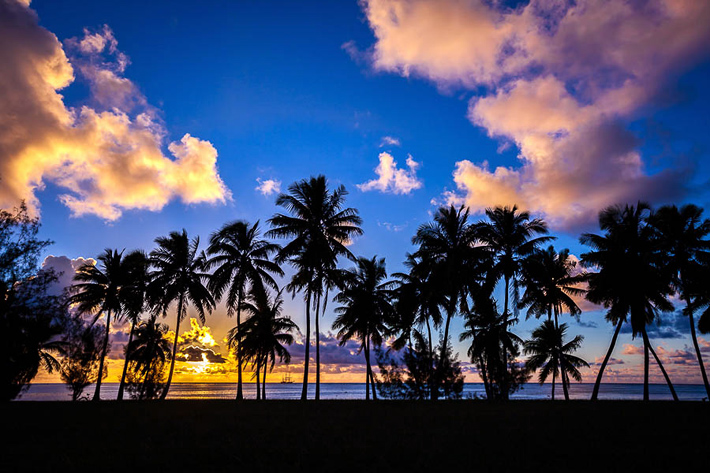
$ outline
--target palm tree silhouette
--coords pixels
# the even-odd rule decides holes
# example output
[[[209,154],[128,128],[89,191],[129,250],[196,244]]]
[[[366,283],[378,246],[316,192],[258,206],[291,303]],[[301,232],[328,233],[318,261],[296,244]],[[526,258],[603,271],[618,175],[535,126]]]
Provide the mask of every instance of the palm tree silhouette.
[[[469,211],[462,206],[457,209],[453,206],[439,208],[432,222],[421,225],[411,241],[419,247],[413,256],[421,261],[422,269],[437,285],[442,297],[446,314],[444,333],[439,360],[444,360],[449,338],[450,323],[460,307],[466,305],[466,296],[473,283],[482,279],[485,272],[488,252],[481,246],[476,246],[477,238],[476,226],[469,224]],[[438,384],[435,382],[431,392],[432,399],[438,398]],[[439,374],[435,373],[434,380],[439,380]]]
[[[189,240],[184,228],[181,233],[174,231],[170,233],[168,237],[159,237],[155,239],[157,246],[150,254],[150,261],[154,269],[150,291],[161,294],[157,308],[166,316],[168,308],[173,302],[177,302],[175,334],[172,351],[170,368],[167,382],[160,398],[165,399],[169,390],[174,370],[179,333],[180,323],[187,313],[187,308],[190,303],[196,308],[200,321],[205,324],[205,311],[211,312],[215,306],[214,299],[205,284],[209,279],[209,275],[204,272],[207,268],[205,252],[198,253],[199,237]]]
[[[537,318],[546,315],[549,321],[554,319],[555,327],[559,326],[558,318],[561,313],[566,312],[573,316],[577,316],[582,312],[572,296],[583,296],[585,291],[577,287],[586,277],[583,273],[575,274],[576,262],[570,258],[569,250],[565,249],[557,253],[552,245],[544,250],[536,250],[521,262],[521,285],[525,289],[517,308],[528,307],[527,318],[532,314]]]
[[[136,390],[138,399],[153,399],[159,396],[166,388],[163,384],[164,370],[164,365],[170,357],[170,343],[165,336],[168,329],[167,325],[156,322],[155,313],[148,321],[140,323],[135,330],[134,337],[126,347],[126,355],[130,360],[134,380],[140,383]]]
[[[150,281],[150,262],[147,255],[141,250],[135,250],[124,257],[124,262],[126,274],[126,280],[122,292],[122,297],[125,317],[131,322],[131,326],[128,342],[126,346],[124,364],[117,397],[119,401],[123,399],[126,375],[130,360],[129,354],[127,349],[133,339],[136,326],[139,322],[142,314],[148,304],[149,297],[148,288]]]
[[[529,212],[524,211],[518,212],[517,205],[485,209],[489,222],[482,222],[477,225],[478,239],[494,254],[495,262],[489,273],[489,277],[494,283],[502,278],[504,282],[504,308],[503,313],[506,318],[510,318],[509,305],[509,298],[512,280],[514,292],[514,299],[517,299],[517,289],[516,278],[522,268],[522,262],[536,250],[540,245],[555,239],[551,236],[545,236],[548,232],[547,224],[542,219],[536,218],[531,220]]]
[[[586,298],[591,302],[604,305],[608,310],[606,319],[617,325],[610,347],[600,368],[592,395],[592,401],[597,398],[602,375],[614,348],[620,330],[629,315],[633,336],[641,334],[644,345],[644,400],[648,400],[649,351],[652,353],[664,376],[673,396],[677,401],[677,396],[670,380],[647,335],[646,325],[653,322],[658,311],[670,311],[674,308],[667,298],[673,291],[668,267],[658,249],[658,241],[653,235],[653,229],[646,223],[651,209],[648,204],[640,202],[635,206],[631,205],[608,207],[600,212],[599,218],[600,228],[607,233],[603,236],[586,233],[579,240],[593,249],[581,256],[585,266],[598,268],[598,272],[588,274],[589,288]]]
[[[556,376],[560,376],[562,383],[565,400],[569,400],[569,376],[580,383],[582,379],[579,367],[590,367],[586,361],[571,354],[581,347],[583,338],[580,334],[566,344],[564,340],[568,324],[564,323],[558,326],[551,320],[547,320],[532,332],[532,339],[524,343],[524,353],[531,355],[526,364],[527,368],[532,371],[539,370],[539,384],[543,384],[552,373],[552,391],[551,398],[554,402]]]
[[[270,260],[270,256],[279,250],[279,246],[259,238],[260,234],[258,220],[252,227],[246,221],[235,221],[224,225],[220,230],[211,235],[207,253],[212,257],[207,261],[208,268],[216,267],[208,283],[208,287],[217,301],[226,295],[227,316],[236,315],[237,323],[235,329],[238,334],[241,326],[241,306],[245,296],[252,286],[263,287],[265,284],[273,288],[278,288],[272,274],[283,276],[283,272],[278,264]],[[238,377],[236,400],[243,400],[242,383],[242,364],[241,349],[237,343],[236,350]]]
[[[361,235],[362,231],[359,225],[363,222],[354,208],[343,208],[347,192],[342,184],[330,192],[325,176],[321,175],[306,180],[301,180],[289,186],[288,193],[283,193],[278,196],[276,204],[286,209],[291,215],[277,213],[268,221],[272,228],[267,233],[268,237],[293,238],[280,250],[277,261],[290,261],[297,269],[297,273],[286,288],[293,294],[298,290],[306,290],[306,346],[303,383],[301,399],[307,399],[308,373],[310,350],[310,314],[311,304],[315,304],[316,358],[316,401],[320,396],[320,367],[319,318],[321,297],[327,282],[328,274],[335,269],[338,257],[343,256],[351,260],[355,259],[346,245],[356,236]]]
[[[273,370],[277,356],[280,362],[289,363],[291,358],[290,354],[284,345],[291,345],[294,339],[291,333],[299,327],[287,316],[281,316],[283,305],[282,291],[278,290],[272,301],[263,286],[255,285],[251,289],[246,300],[242,302],[241,309],[251,315],[243,324],[241,331],[235,327],[230,330],[228,336],[230,348],[243,346],[244,361],[250,361],[255,368],[257,399],[266,399],[266,378],[267,372]],[[259,393],[260,372],[264,374],[261,386],[261,397]]]
[[[343,288],[336,296],[334,300],[341,305],[335,309],[337,316],[333,324],[333,329],[338,330],[339,345],[343,346],[348,340],[357,339],[360,343],[359,352],[364,352],[366,364],[366,399],[370,400],[370,387],[371,385],[373,399],[377,399],[375,379],[372,370],[370,356],[372,345],[381,346],[383,339],[383,334],[388,331],[388,326],[394,315],[394,310],[391,302],[393,294],[391,281],[386,281],[387,276],[384,259],[375,257],[371,259],[357,258],[357,268],[350,270],[347,282]]]
[[[122,297],[123,286],[126,282],[126,266],[123,260],[123,251],[107,249],[97,257],[98,264],[86,263],[79,267],[74,276],[73,294],[70,299],[80,313],[94,315],[92,326],[104,313],[106,317],[106,327],[102,346],[98,374],[104,373],[104,365],[109,343],[110,326],[112,315],[117,319],[121,317],[124,307]],[[97,379],[93,400],[99,401],[102,377],[100,374]]]
[[[673,286],[687,306],[683,312],[688,316],[692,339],[707,395],[710,397],[710,388],[695,330],[693,280],[703,280],[702,274],[705,270],[704,266],[710,259],[710,242],[706,239],[710,233],[710,220],[702,218],[703,209],[691,204],[679,208],[674,205],[669,205],[659,208],[649,219],[651,224],[655,229],[660,242],[660,252],[668,258],[667,263],[673,271]]]
[[[508,399],[510,392],[527,379],[527,375],[523,373],[508,373],[508,367],[509,359],[519,354],[518,346],[524,342],[521,338],[509,330],[510,325],[504,314],[499,314],[496,300],[489,296],[482,293],[475,296],[473,307],[465,313],[466,321],[464,325],[465,329],[460,335],[459,341],[472,340],[467,353],[472,362],[478,364],[487,398],[504,400]]]

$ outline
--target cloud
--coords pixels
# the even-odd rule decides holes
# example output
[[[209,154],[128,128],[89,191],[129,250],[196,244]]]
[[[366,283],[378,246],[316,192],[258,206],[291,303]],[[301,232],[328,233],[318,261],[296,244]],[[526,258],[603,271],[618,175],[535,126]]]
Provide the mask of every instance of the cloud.
[[[0,72],[0,156],[0,207],[13,206],[23,198],[35,214],[41,205],[36,194],[49,182],[64,190],[59,199],[77,216],[91,214],[107,220],[116,220],[127,210],[138,209],[158,211],[175,198],[187,204],[223,203],[232,197],[217,172],[217,152],[211,143],[185,134],[182,138],[167,145],[168,157],[163,151],[167,133],[159,119],[160,113],[148,104],[136,85],[123,75],[129,63],[128,57],[117,49],[118,43],[108,25],[94,32],[85,29],[83,38],[70,38],[62,45],[54,34],[39,26],[35,12],[13,0],[0,0],[0,63],[4,64]],[[83,106],[76,108],[67,107],[60,92],[78,78],[89,84],[90,96]]]
[[[622,354],[627,355],[643,355],[644,351],[642,346],[638,346],[630,344],[624,344],[623,347]]]
[[[261,178],[257,178],[257,182],[259,183],[255,189],[256,190],[265,196],[269,196],[273,194],[281,192],[281,186],[282,182],[279,180],[275,180],[271,179],[263,180]]]
[[[441,89],[465,88],[480,94],[469,101],[468,118],[473,124],[484,128],[491,137],[519,147],[518,166],[492,166],[487,162],[458,161],[453,176],[458,190],[445,198],[463,200],[476,212],[495,205],[517,203],[519,207],[542,212],[555,225],[569,229],[594,221],[600,208],[615,203],[646,199],[660,201],[681,196],[686,191],[685,184],[693,165],[676,162],[673,170],[652,166],[639,154],[637,137],[626,128],[629,122],[656,106],[657,98],[685,70],[708,54],[710,3],[687,0],[651,0],[647,2],[587,0],[534,0],[512,9],[502,2],[446,0],[363,0],[362,6],[376,41],[367,52],[372,69],[423,78],[433,82]]]
[[[398,169],[395,161],[392,155],[386,152],[379,153],[379,164],[375,169],[378,178],[374,179],[362,184],[357,185],[358,189],[364,192],[375,190],[385,193],[402,194],[408,194],[412,191],[422,187],[422,181],[417,178],[416,171],[420,164],[413,159],[411,155],[408,155],[406,163],[408,169]]]
[[[608,360],[607,365],[607,366],[611,366],[624,364],[626,363],[622,360],[613,357]],[[593,363],[590,363],[590,365],[600,366],[603,362],[604,361],[604,357],[596,357]]]
[[[395,146],[400,147],[401,143],[399,139],[395,137],[387,136],[382,137],[379,147],[390,146]]]
[[[191,345],[181,348],[176,358],[178,361],[193,362],[222,363],[226,363],[227,360],[220,354],[214,352],[213,350]]]
[[[53,285],[52,294],[59,294],[69,287],[73,284],[73,279],[77,269],[84,264],[96,264],[96,260],[92,258],[87,258],[79,257],[72,260],[66,256],[59,256],[49,255],[43,260],[41,268],[44,270],[52,270],[58,278]]]
[[[650,339],[677,339],[684,338],[689,334],[690,330],[687,318],[684,317],[681,312],[676,312],[667,314],[661,313],[658,315],[655,322],[646,326],[646,331]],[[626,334],[632,333],[631,324],[627,323],[622,326],[621,333]]]
[[[193,318],[190,318],[190,330],[183,332],[178,338],[178,345],[188,345],[197,343],[204,346],[210,347],[214,347],[218,345],[212,336],[210,327],[206,326],[201,327],[197,319]],[[174,339],[175,333],[171,331],[165,336],[172,342]]]

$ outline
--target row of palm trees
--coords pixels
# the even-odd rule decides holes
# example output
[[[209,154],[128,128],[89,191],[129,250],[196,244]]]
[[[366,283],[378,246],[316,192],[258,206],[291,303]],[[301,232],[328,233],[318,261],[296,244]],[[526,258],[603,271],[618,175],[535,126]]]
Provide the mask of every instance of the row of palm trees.
[[[705,310],[700,326],[707,324],[710,294],[704,280],[709,271],[709,222],[702,219],[702,209],[692,205],[663,207],[653,213],[647,204],[609,207],[600,213],[602,235],[584,234],[580,240],[592,250],[582,255],[580,268],[567,250],[555,251],[545,222],[514,206],[486,209],[486,220],[473,222],[467,208],[441,207],[431,222],[421,225],[412,240],[417,249],[406,258],[407,272],[395,273],[389,281],[383,258],[356,258],[347,246],[363,231],[357,210],[345,206],[346,189],[341,185],[331,190],[324,175],[293,183],[275,202],[285,210],[267,221],[270,227],[262,239],[259,223],[230,222],[211,235],[207,249],[200,252],[199,238],[189,239],[185,230],[155,239],[156,248],[149,253],[106,250],[95,265],[87,264],[78,270],[72,299],[80,312],[107,317],[99,374],[103,369],[111,321],[126,317],[132,323],[119,395],[122,399],[127,367],[135,353],[133,339],[137,326],[161,332],[155,319],[175,308],[175,329],[167,381],[160,397],[167,396],[174,372],[180,323],[192,305],[202,322],[221,300],[237,323],[228,336],[238,364],[237,399],[243,399],[242,370],[248,362],[255,368],[257,382],[265,398],[265,376],[277,360],[288,362],[295,324],[281,313],[283,290],[304,297],[306,321],[302,400],[307,398],[309,373],[311,321],[315,321],[315,399],[320,399],[320,319],[333,295],[338,304],[334,326],[342,343],[357,339],[366,361],[366,393],[376,398],[376,380],[370,360],[371,353],[389,339],[393,350],[411,346],[413,337],[425,340],[431,365],[430,398],[449,397],[444,379],[450,348],[450,322],[457,316],[464,317],[466,329],[460,338],[471,343],[468,355],[478,368],[489,398],[505,399],[528,379],[530,370],[538,370],[541,384],[551,375],[554,387],[558,376],[567,398],[570,379],[581,380],[579,369],[587,363],[571,354],[581,346],[582,336],[565,341],[567,325],[558,321],[564,312],[576,317],[582,313],[576,301],[583,297],[608,309],[607,319],[617,327],[595,383],[593,399],[598,397],[599,385],[623,323],[630,321],[634,336],[640,335],[644,343],[645,400],[648,396],[648,359],[651,352],[661,368],[675,397],[675,391],[648,338],[646,327],[660,312],[674,309],[669,298],[676,294],[683,300],[705,387],[710,392],[695,332],[694,313]],[[526,343],[511,331],[522,309],[530,316],[547,318]],[[293,275],[281,291],[275,279],[284,276],[283,263],[293,266]],[[338,266],[341,258],[355,262],[356,267],[345,271]],[[493,294],[499,286],[503,291],[502,312]],[[524,369],[517,360],[522,351],[530,356]],[[97,380],[94,399],[100,399],[101,379]],[[150,314],[149,322],[139,322],[142,313]],[[265,238],[286,239],[282,246]]]

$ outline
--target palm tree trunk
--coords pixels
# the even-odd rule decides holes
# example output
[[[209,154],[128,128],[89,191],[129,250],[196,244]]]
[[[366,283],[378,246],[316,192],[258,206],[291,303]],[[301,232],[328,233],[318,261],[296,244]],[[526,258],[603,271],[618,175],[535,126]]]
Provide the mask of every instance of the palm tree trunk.
[[[479,362],[481,373],[481,377],[483,381],[485,391],[487,400],[492,400],[491,395],[488,377],[486,367],[482,356],[479,356]]]
[[[127,373],[127,369],[129,362],[129,354],[127,349],[131,344],[134,334],[135,327],[137,318],[136,320],[135,317],[132,321],[130,333],[128,342],[126,346],[126,350],[123,370],[118,392],[117,399],[119,401],[123,400],[123,396],[125,383],[125,378]]]
[[[613,351],[621,328],[623,324],[623,320],[620,320],[617,324],[609,349],[604,359],[597,376],[594,387],[591,399],[593,401],[597,400],[601,381],[602,379],[603,373],[607,365]]]
[[[671,392],[672,396],[675,401],[678,401],[679,399],[671,381],[664,367],[652,346],[652,345],[648,339],[647,334],[644,333],[648,344],[649,350],[652,354],[660,369],[668,385]]]
[[[691,334],[692,339],[699,365],[703,381],[706,391],[707,396],[710,400],[710,386],[707,375],[705,369],[701,352],[698,343],[696,333],[694,320],[693,313],[692,309],[690,305],[690,300],[687,300],[687,310],[689,319]]]
[[[428,339],[430,363],[429,370],[429,379],[433,381],[435,368],[434,363],[434,355],[431,325],[427,316],[426,321],[428,335]]]
[[[261,373],[261,360],[260,362],[258,357],[254,363],[256,366],[256,399],[257,401],[261,400],[261,391],[259,388],[262,386],[259,384]]]
[[[552,401],[556,400],[555,399],[555,387],[556,375],[556,371],[553,371],[552,385],[551,400]]]
[[[644,379],[643,400],[648,402],[650,398],[649,395],[649,345],[648,340],[644,326],[642,330],[642,334],[644,347]]]
[[[184,294],[181,294],[178,301],[178,307],[176,324],[175,335],[172,353],[170,369],[168,379],[159,399],[164,400],[167,396],[172,380],[174,369],[176,354],[177,345],[179,336],[179,329],[184,302]]]
[[[243,400],[243,391],[242,368],[241,343],[239,343],[240,328],[241,322],[240,318],[241,312],[242,293],[241,288],[238,292],[237,301],[237,338],[238,342],[237,345],[237,349],[238,377],[237,391],[236,396],[236,400]]]
[[[364,344],[362,350],[365,357],[365,400],[368,401],[370,400],[370,355],[368,352],[367,341],[367,337]]]
[[[566,375],[564,367],[564,363],[562,359],[561,358],[560,363],[561,379],[565,401],[569,401],[569,390],[568,392],[569,381]]]
[[[310,316],[311,294],[310,289],[308,289],[306,299],[306,333],[305,356],[304,362],[303,385],[302,389],[301,400],[303,401],[307,400],[308,382],[308,374],[310,351]]]
[[[267,359],[265,359],[263,365],[263,371],[262,392],[262,399],[266,401],[266,391],[265,386],[266,386],[267,366]]]
[[[445,326],[444,337],[441,348],[439,362],[437,368],[435,372],[434,380],[432,388],[431,397],[432,400],[437,400],[439,392],[439,385],[443,377],[443,366],[445,358],[448,341],[449,330],[451,318],[451,312],[447,310],[447,318]],[[444,393],[445,397],[447,393]]]
[[[93,399],[95,401],[100,401],[100,391],[103,372],[104,365],[104,361],[107,353],[109,338],[110,324],[111,312],[110,309],[107,313],[106,328],[106,332],[104,338],[101,360],[100,361],[98,375],[96,384],[95,393]]]
[[[376,389],[377,385],[374,376],[374,374],[371,361],[370,362],[370,358],[369,339],[368,341],[368,366],[369,374],[371,382],[371,385],[373,400],[377,400],[377,394]]]
[[[315,356],[316,360],[316,372],[315,389],[315,393],[314,400],[320,400],[320,345],[319,341],[320,335],[319,330],[320,294],[317,298],[317,303],[315,319],[315,329],[316,333],[315,336],[316,352]]]

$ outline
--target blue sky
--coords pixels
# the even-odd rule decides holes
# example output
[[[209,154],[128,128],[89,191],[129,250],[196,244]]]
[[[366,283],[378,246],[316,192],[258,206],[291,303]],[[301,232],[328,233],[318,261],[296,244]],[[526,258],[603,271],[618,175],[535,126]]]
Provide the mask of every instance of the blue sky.
[[[173,160],[167,145],[189,135],[211,145],[217,153],[215,171],[226,189],[222,199],[202,194],[188,198],[189,188],[171,190],[164,205],[150,211],[121,197],[112,202],[120,217],[90,211],[78,215],[59,197],[67,193],[67,175],[51,169],[42,175],[44,187],[30,189],[42,218],[42,235],[54,241],[47,254],[93,258],[105,248],[152,248],[154,237],[183,228],[205,241],[213,230],[231,219],[266,220],[276,211],[275,194],[262,195],[255,187],[266,180],[280,181],[283,192],[291,182],[321,173],[349,190],[348,204],[361,212],[365,234],[351,246],[356,255],[386,257],[389,272],[399,271],[417,226],[429,220],[438,203],[467,203],[474,212],[497,202],[477,191],[487,185],[493,195],[514,195],[536,214],[548,219],[558,247],[568,247],[576,256],[585,250],[577,241],[580,231],[594,231],[594,213],[611,198],[648,199],[655,203],[691,201],[709,208],[707,155],[710,144],[708,34],[701,25],[708,9],[686,14],[684,7],[665,17],[646,48],[659,50],[655,56],[634,43],[604,43],[605,29],[614,27],[600,20],[593,45],[582,49],[553,10],[533,15],[527,1],[490,7],[486,2],[401,2],[385,0],[366,2],[122,2],[32,1],[41,27],[55,35],[60,43],[47,42],[65,53],[74,70],[74,78],[58,91],[66,108],[111,112],[116,104],[103,101],[96,71],[110,71],[116,84],[131,83],[130,95],[139,105],[121,109],[133,122],[142,110],[160,125],[160,151]],[[393,189],[363,191],[356,187],[373,179],[383,151],[393,157],[399,170],[409,174],[408,157],[417,164],[413,178],[420,187],[394,194]],[[589,361],[604,355],[611,331],[600,312],[583,314],[582,320],[598,327],[582,327],[571,321],[572,331],[586,336],[581,355]],[[526,48],[525,56],[507,52],[491,61],[489,51],[506,27],[518,32],[512,48]],[[109,192],[89,179],[68,192],[83,202],[99,203]],[[624,28],[654,20],[653,14],[620,2],[618,17],[627,18]],[[555,22],[547,45],[534,35],[523,37],[521,23],[537,25]],[[220,311],[207,322],[218,341],[232,322]],[[631,57],[628,66],[616,63],[592,50],[593,46]],[[555,176],[540,161],[583,163]],[[87,50],[80,41],[97,34],[107,42],[104,50]],[[690,342],[685,337],[657,341],[669,350],[684,350]],[[287,302],[287,311],[302,326],[302,302]],[[493,171],[498,167],[515,174],[513,186]],[[640,356],[621,356],[622,345],[614,356],[636,366]],[[524,337],[536,324],[532,320],[517,325]],[[22,194],[0,193],[4,206]],[[676,0],[657,0],[653,5],[676,8]],[[615,169],[620,159],[640,162]],[[462,161],[470,173],[453,174]],[[686,31],[688,39],[675,42],[677,31]],[[328,313],[322,326],[328,329],[333,317]],[[461,329],[460,320],[452,327],[456,338]],[[6,163],[15,158],[9,152],[0,157]],[[204,175],[216,176],[207,164]],[[540,146],[540,135],[552,142]],[[587,13],[599,3],[589,1]]]

